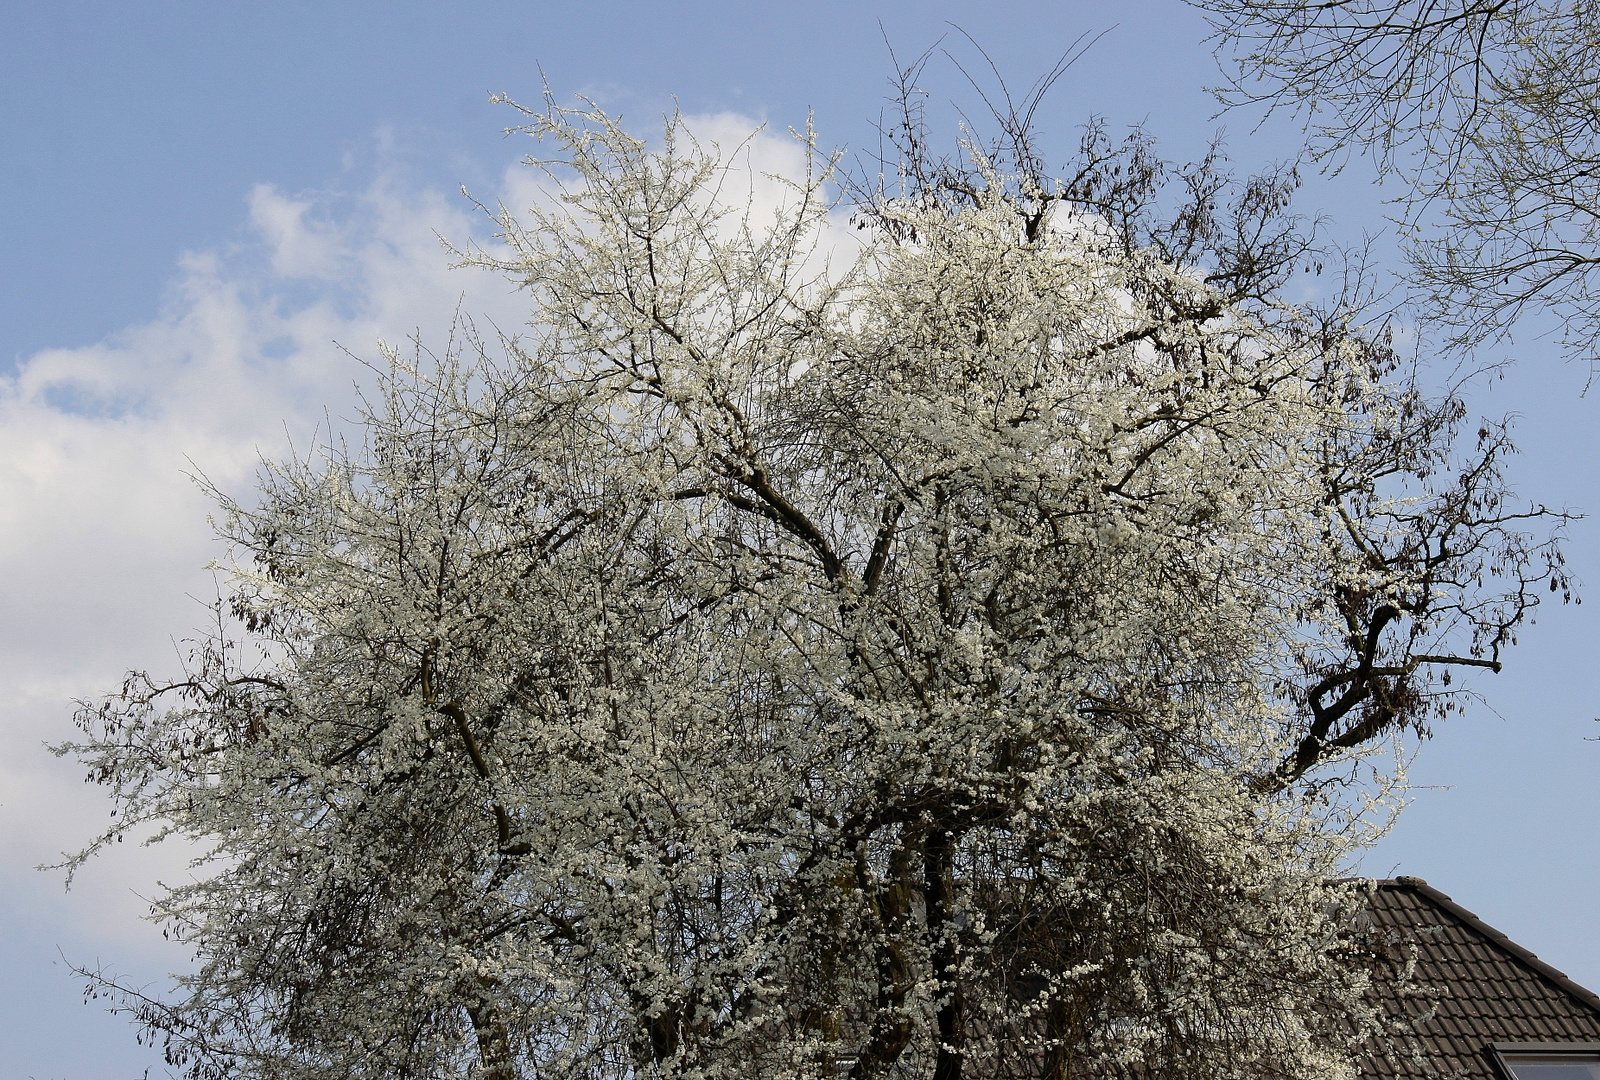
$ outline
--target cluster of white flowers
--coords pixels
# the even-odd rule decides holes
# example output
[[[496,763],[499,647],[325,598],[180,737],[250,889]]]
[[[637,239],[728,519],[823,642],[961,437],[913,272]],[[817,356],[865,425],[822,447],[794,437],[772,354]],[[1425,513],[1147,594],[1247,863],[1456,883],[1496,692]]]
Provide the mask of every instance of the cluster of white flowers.
[[[1349,934],[1360,895],[1333,880],[1363,834],[1321,797],[1314,778],[1420,717],[1429,665],[1478,662],[1523,615],[1537,552],[1507,526],[1489,431],[1478,467],[1432,491],[1457,411],[1389,381],[1388,353],[1339,326],[1266,305],[1245,306],[1106,229],[1035,229],[1000,181],[968,197],[881,201],[853,267],[812,270],[829,211],[821,167],[768,225],[717,204],[718,163],[681,139],[654,153],[598,113],[549,110],[529,126],[561,149],[563,189],[544,211],[500,217],[504,249],[463,253],[520,281],[534,307],[521,337],[463,343],[438,364],[394,355],[362,447],[268,469],[259,505],[225,501],[237,593],[177,684],[140,678],[82,715],[78,754],[117,799],[113,835],[152,820],[205,845],[209,857],[153,908],[199,958],[172,998],[133,1004],[195,1077],[1037,1077],[1093,1075],[1343,1078],[1367,1020]]]

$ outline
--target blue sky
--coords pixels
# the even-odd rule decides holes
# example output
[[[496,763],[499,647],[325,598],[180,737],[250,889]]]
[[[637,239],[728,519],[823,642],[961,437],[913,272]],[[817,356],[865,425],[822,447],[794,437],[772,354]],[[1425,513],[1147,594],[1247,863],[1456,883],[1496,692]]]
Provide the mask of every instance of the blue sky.
[[[1170,158],[1193,158],[1224,124],[1235,163],[1243,170],[1296,154],[1293,129],[1237,115],[1217,120],[1203,85],[1217,78],[1201,18],[1176,0],[1107,5],[1081,3],[760,4],[64,3],[0,6],[0,568],[0,893],[0,1060],[18,1077],[132,1077],[156,1062],[123,1021],[85,1004],[61,957],[153,980],[183,959],[140,922],[138,892],[184,873],[182,852],[122,851],[89,867],[71,893],[32,866],[85,839],[105,820],[101,796],[39,745],[69,734],[70,698],[108,687],[127,666],[173,667],[175,641],[196,624],[210,589],[207,505],[185,476],[199,470],[230,491],[247,492],[257,449],[271,456],[347,406],[358,366],[333,343],[372,356],[377,337],[443,336],[457,304],[516,323],[516,301],[501,283],[448,271],[434,232],[459,240],[484,231],[457,192],[516,198],[523,143],[500,133],[513,118],[489,93],[536,100],[544,78],[559,97],[583,92],[647,131],[673,103],[725,131],[767,122],[773,145],[812,112],[824,144],[869,148],[891,67],[885,39],[905,58],[942,37],[970,68],[983,64],[947,22],[973,33],[1012,82],[1025,86],[1083,34],[1105,34],[1060,83],[1045,112],[1046,140],[1065,151],[1090,113],[1118,128],[1144,121]],[[1415,802],[1364,870],[1421,875],[1587,985],[1600,986],[1600,929],[1594,911],[1600,778],[1600,679],[1595,662],[1600,602],[1546,613],[1524,633],[1505,674],[1478,683],[1489,703],[1443,725],[1414,761]],[[1586,373],[1560,361],[1533,334],[1484,355],[1520,363],[1472,400],[1483,413],[1519,412],[1524,452],[1514,476],[1524,494],[1579,509],[1600,507],[1592,474],[1600,401],[1582,397]],[[1300,209],[1330,216],[1329,235],[1351,243],[1384,225],[1368,167],[1356,160],[1339,177],[1308,182]],[[1576,526],[1570,552],[1579,577],[1600,582],[1594,521]],[[947,63],[924,80],[935,106],[974,97]]]

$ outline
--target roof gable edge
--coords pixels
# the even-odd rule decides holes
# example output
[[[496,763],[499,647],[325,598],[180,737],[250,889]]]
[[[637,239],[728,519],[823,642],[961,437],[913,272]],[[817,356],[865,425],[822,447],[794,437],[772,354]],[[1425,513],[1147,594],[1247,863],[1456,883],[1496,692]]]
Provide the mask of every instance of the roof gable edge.
[[[1391,882],[1416,891],[1431,903],[1445,911],[1548,982],[1595,1013],[1600,1017],[1600,995],[1577,983],[1565,974],[1481,919],[1475,914],[1457,903],[1421,878],[1409,876],[1397,876]]]

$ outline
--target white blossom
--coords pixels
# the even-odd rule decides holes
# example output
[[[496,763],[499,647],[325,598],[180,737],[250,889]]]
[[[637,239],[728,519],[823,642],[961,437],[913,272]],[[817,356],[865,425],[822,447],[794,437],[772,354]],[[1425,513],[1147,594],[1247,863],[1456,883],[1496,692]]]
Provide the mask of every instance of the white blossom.
[[[875,201],[856,260],[819,270],[829,165],[798,181],[769,222],[718,201],[719,164],[673,124],[656,152],[596,111],[529,113],[529,131],[556,146],[553,201],[529,213],[498,212],[503,247],[461,253],[518,281],[533,309],[520,337],[460,337],[441,361],[395,353],[365,419],[367,445],[266,467],[258,503],[221,498],[236,559],[225,618],[170,685],[142,675],[81,714],[77,754],[116,799],[114,826],[86,852],[148,821],[205,846],[193,879],[158,896],[152,911],[199,961],[169,999],[132,998],[139,1017],[197,1077],[1012,1077],[1144,1069],[1154,1076],[1343,1078],[1369,1020],[1350,947],[1360,888],[1333,881],[1376,823],[1318,783],[1429,714],[1433,668],[1489,663],[1559,564],[1520,533],[1495,469],[1504,434],[1489,426],[1457,476],[1449,453],[1459,404],[1426,399],[1395,373],[1390,352],[1340,323],[1249,296],[1115,227],[1031,229],[1037,205],[986,160],[977,185]]]

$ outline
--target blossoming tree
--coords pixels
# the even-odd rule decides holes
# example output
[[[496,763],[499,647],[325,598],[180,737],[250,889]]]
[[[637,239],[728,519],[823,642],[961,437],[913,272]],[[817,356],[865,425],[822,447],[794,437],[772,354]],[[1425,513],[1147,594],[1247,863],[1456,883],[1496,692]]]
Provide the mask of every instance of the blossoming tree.
[[[718,195],[726,172],[674,122],[655,152],[596,111],[527,113],[528,130],[560,149],[544,209],[499,215],[501,246],[461,253],[520,282],[533,310],[521,336],[463,343],[438,362],[395,354],[364,419],[366,445],[267,468],[258,501],[224,501],[235,591],[179,680],[131,675],[120,692],[83,708],[75,753],[115,798],[114,826],[87,851],[149,823],[200,845],[198,872],[152,907],[198,959],[170,997],[127,1000],[193,1077],[1067,1077],[1131,1068],[1155,1075],[1347,1077],[1350,1046],[1370,1030],[1349,933],[1360,899],[1334,880],[1363,833],[1324,782],[1446,707],[1449,670],[1492,666],[1543,587],[1566,587],[1555,547],[1531,540],[1497,473],[1506,434],[1486,424],[1470,453],[1452,449],[1461,402],[1421,395],[1383,342],[1271,296],[1300,249],[1281,222],[1282,185],[1251,183],[1230,213],[1209,165],[1185,174],[1190,200],[1163,226],[1150,209],[1159,178],[1145,146],[1089,137],[1075,177],[1053,184],[1006,150],[931,167],[912,138],[903,189],[868,194],[856,218],[859,247],[822,266],[827,162],[769,220]]]

